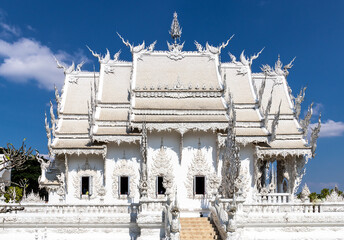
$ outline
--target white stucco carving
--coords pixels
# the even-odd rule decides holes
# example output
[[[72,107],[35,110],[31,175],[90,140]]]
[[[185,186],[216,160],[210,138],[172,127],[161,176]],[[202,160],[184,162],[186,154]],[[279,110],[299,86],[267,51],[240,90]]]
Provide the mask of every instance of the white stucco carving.
[[[185,184],[185,186],[187,190],[187,196],[190,198],[196,197],[194,195],[194,188],[193,190],[194,182],[194,177],[199,176],[204,176],[205,178],[205,187],[206,195],[207,197],[211,197],[213,193],[214,188],[217,189],[220,181],[215,172],[214,167],[210,165],[202,151],[203,150],[199,148],[194,155],[193,159],[191,163],[188,168],[188,172]]]
[[[162,144],[156,155],[153,157],[151,166],[148,173],[149,175],[148,193],[151,198],[155,198],[158,196],[156,187],[157,179],[158,175],[163,177],[163,185],[166,190],[166,195],[171,195],[174,191],[174,171],[173,166],[171,163],[171,157],[167,154],[166,149]]]
[[[89,164],[87,160],[86,160],[85,164],[75,172],[74,171],[73,177],[74,197],[80,199],[84,197],[86,198],[93,199],[98,197],[98,190],[101,189],[102,185],[102,174],[94,169],[91,169]],[[87,193],[89,194],[84,195],[83,196],[81,191],[82,186],[82,177],[90,177],[89,183],[90,185],[90,192]]]
[[[112,186],[112,193],[115,199],[116,198],[120,198],[119,187],[119,178],[122,176],[128,176],[129,178],[129,194],[128,196],[132,198],[134,197],[137,191],[138,185],[138,171],[133,165],[132,160],[122,159],[115,163],[116,164],[114,168],[112,177],[113,181]]]

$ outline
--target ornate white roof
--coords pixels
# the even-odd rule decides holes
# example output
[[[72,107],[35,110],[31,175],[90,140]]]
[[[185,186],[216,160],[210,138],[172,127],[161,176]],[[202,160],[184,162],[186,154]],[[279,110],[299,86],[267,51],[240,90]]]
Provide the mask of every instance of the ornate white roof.
[[[100,72],[67,71],[61,97],[57,97],[59,107],[57,120],[52,122],[54,140],[51,145],[52,150],[65,148],[98,150],[105,147],[100,143],[115,142],[139,142],[143,122],[147,123],[147,129],[156,131],[175,130],[183,134],[189,130],[226,132],[228,121],[227,108],[230,94],[236,116],[235,131],[239,141],[245,144],[266,142],[265,146],[256,148],[263,151],[282,148],[310,150],[305,139],[305,130],[309,123],[306,119],[301,126],[296,111],[299,107],[301,97],[293,98],[286,79],[291,63],[283,68],[279,58],[274,68],[264,65],[261,73],[251,73],[251,65],[261,52],[247,59],[242,52],[239,61],[231,54],[232,62],[222,63],[220,59],[221,49],[228,45],[229,40],[218,47],[213,47],[207,43],[205,48],[195,41],[197,51],[192,52],[182,51],[183,44],[174,43],[168,44],[169,51],[154,51],[155,41],[146,49],[144,41],[141,45],[133,46],[119,35],[125,45],[129,47],[132,54],[132,62],[119,61],[119,51],[112,60],[109,52],[103,57],[91,50],[92,54],[97,57],[100,63]],[[297,107],[293,106],[298,100]],[[220,134],[219,139],[225,138]]]

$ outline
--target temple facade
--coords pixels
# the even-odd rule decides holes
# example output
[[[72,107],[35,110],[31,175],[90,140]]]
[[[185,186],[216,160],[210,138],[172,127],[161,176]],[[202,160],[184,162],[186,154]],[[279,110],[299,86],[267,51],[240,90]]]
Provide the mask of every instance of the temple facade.
[[[49,152],[55,158],[52,163],[41,160],[42,175],[39,180],[40,185],[49,191],[49,203],[32,203],[27,207],[29,213],[17,213],[36,219],[36,230],[30,233],[50,239],[71,239],[77,236],[87,239],[96,236],[105,239],[186,239],[185,227],[186,219],[209,218],[218,239],[290,239],[290,232],[297,239],[308,239],[329,232],[326,236],[343,236],[344,205],[340,205],[340,196],[331,196],[337,203],[317,204],[309,203],[307,186],[303,189],[300,200],[296,198],[308,161],[314,157],[321,119],[313,130],[309,127],[312,110],[310,106],[304,120],[300,115],[305,88],[295,97],[286,80],[294,60],[283,66],[279,56],[274,67],[263,65],[259,73],[252,72],[251,67],[263,50],[248,58],[243,51],[238,59],[230,53],[231,62],[222,62],[220,56],[233,37],[216,47],[207,43],[203,46],[195,40],[196,51],[184,51],[177,14],[174,14],[170,32],[172,40],[168,45],[168,50],[155,50],[155,43],[134,45],[118,34],[124,44],[132,54],[132,61],[120,61],[120,50],[112,58],[108,49],[104,56],[88,48],[100,65],[99,72],[81,71],[81,65],[66,67],[57,62],[58,67],[64,69],[65,79],[61,94],[56,88],[55,92],[57,111],[51,103],[50,122],[45,118]],[[49,216],[31,217],[43,212]],[[323,223],[327,223],[326,228],[321,227]]]

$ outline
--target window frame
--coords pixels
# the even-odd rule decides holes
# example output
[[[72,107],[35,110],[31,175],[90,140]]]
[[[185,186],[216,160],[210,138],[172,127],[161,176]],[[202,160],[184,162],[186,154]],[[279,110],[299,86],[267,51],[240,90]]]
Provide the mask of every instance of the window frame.
[[[196,196],[202,196],[202,197],[206,195],[206,176],[204,175],[195,175],[193,181],[194,179],[193,184],[193,195]],[[196,193],[196,179],[200,177],[202,177],[204,179],[203,188],[203,194]]]
[[[121,175],[117,177],[119,178],[118,181],[118,185],[119,183],[118,190],[118,195],[121,197],[119,198],[124,197],[125,197],[125,198],[129,196],[130,194],[130,176],[126,175]],[[127,194],[121,194],[121,187],[122,177],[127,177],[127,187],[128,189]]]
[[[164,177],[163,175],[159,175],[157,176],[156,177],[156,195],[159,196],[165,196],[166,194],[166,189],[163,185],[163,181]],[[159,193],[159,178],[162,178],[162,182],[161,183],[164,190],[164,193]]]

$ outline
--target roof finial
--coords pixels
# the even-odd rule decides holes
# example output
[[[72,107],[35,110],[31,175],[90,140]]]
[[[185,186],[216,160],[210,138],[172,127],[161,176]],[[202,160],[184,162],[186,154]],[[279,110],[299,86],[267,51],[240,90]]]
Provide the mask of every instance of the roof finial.
[[[177,18],[178,16],[176,12],[174,12],[173,17],[174,17],[172,22],[170,31],[169,32],[172,38],[173,40],[174,38],[174,44],[177,44],[177,39],[179,39],[180,38],[182,33],[182,29],[181,29]]]

